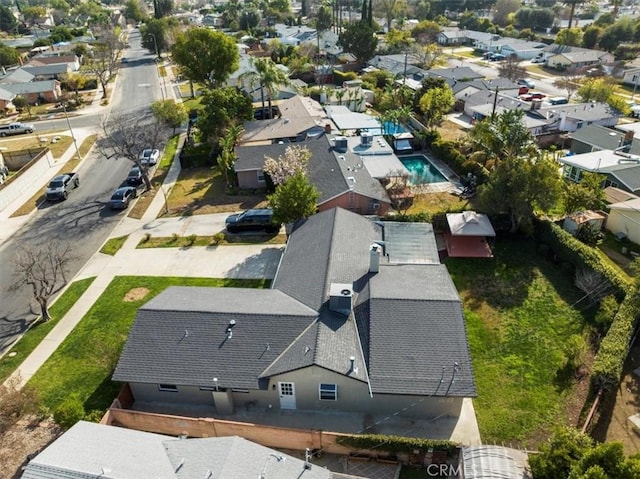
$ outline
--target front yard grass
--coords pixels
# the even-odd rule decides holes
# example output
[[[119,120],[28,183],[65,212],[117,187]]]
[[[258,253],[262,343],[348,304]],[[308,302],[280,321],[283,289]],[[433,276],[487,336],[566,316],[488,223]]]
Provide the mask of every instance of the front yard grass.
[[[145,303],[171,285],[188,286],[231,287],[253,287],[260,288],[269,286],[269,280],[241,280],[235,279],[123,276],[115,278],[81,321],[62,343],[55,352],[30,380],[28,385],[35,388],[43,406],[53,411],[69,397],[78,398],[84,405],[85,412],[97,411],[104,412],[118,393],[122,385],[110,379],[138,309]]]
[[[95,277],[91,277],[72,283],[50,308],[50,312],[52,319],[47,322],[42,322],[40,318],[7,353],[0,360],[0,383],[4,382],[26,358],[40,343],[44,338],[55,326],[59,322],[94,281]],[[11,353],[17,353],[11,357],[8,355]]]
[[[223,176],[217,167],[191,167],[182,170],[179,177],[168,198],[169,214],[174,216],[179,215],[204,214],[239,211],[245,209],[266,207],[267,201],[265,194],[241,194],[233,195],[227,193]]]
[[[493,248],[495,259],[447,259],[446,264],[463,301],[470,347],[478,394],[474,402],[482,438],[485,443],[517,442],[525,446],[533,446],[549,435],[554,426],[568,423],[566,416],[570,401],[573,397],[575,384],[573,371],[567,371],[567,340],[572,334],[588,335],[592,310],[581,312],[571,305],[584,294],[573,287],[573,281],[554,265],[536,254],[535,243],[525,239],[499,239]]]
[[[222,233],[224,237],[220,238],[213,236],[198,236],[194,235],[190,236],[154,237],[142,238],[137,246],[138,249],[153,248],[172,248],[176,247],[183,248],[194,246],[242,245],[265,244],[285,244],[287,237],[285,234],[277,234],[273,235],[265,234],[235,235]]]
[[[122,236],[109,239],[103,246],[100,250],[101,253],[113,256],[120,250],[128,238],[128,235]]]

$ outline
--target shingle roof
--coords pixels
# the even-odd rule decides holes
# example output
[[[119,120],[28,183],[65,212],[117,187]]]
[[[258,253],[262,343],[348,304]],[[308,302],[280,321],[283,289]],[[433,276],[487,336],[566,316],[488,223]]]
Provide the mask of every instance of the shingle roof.
[[[444,265],[381,265],[379,273],[370,279],[368,368],[371,387],[374,393],[396,393],[444,396],[474,396],[476,393],[460,299]]]
[[[5,90],[14,93],[18,95],[22,94],[35,93],[49,92],[55,90],[56,80],[47,80],[43,81],[39,81],[24,83],[15,83],[3,84],[2,87]]]
[[[599,150],[613,150],[621,146],[625,133],[598,125],[590,125],[573,132],[568,136],[572,139],[594,147]],[[640,155],[640,140],[634,138],[631,144],[631,148],[628,152],[636,155]]]
[[[171,287],[142,307],[139,311],[113,376],[115,381],[135,381],[181,385],[212,386],[212,378],[217,376],[219,387],[246,388],[259,388],[259,374],[285,350],[317,318],[317,313],[277,290],[267,290],[235,288],[209,288]],[[231,320],[235,320],[231,338],[227,338],[227,330]]]
[[[59,63],[55,64],[51,64],[42,66],[24,66],[23,70],[37,77],[43,75],[54,75],[66,73],[72,71],[71,65],[67,63]]]
[[[626,165],[620,165],[609,169],[609,173],[617,179],[623,184],[630,190],[636,193],[640,191],[640,166],[636,165],[632,166]]]
[[[438,77],[455,80],[459,81],[465,79],[481,79],[485,76],[477,72],[473,69],[469,67],[455,67],[453,68],[444,68],[428,70],[427,72],[427,76]]]
[[[148,383],[211,386],[212,377],[217,377],[219,386],[252,389],[264,387],[270,376],[314,365],[369,383],[374,393],[431,395],[474,396],[475,389],[460,299],[444,265],[430,263],[434,254],[432,238],[425,238],[425,248],[396,248],[406,230],[422,236],[433,236],[430,225],[387,223],[383,226],[354,213],[337,208],[319,213],[295,225],[270,290],[187,288],[169,288],[141,308],[115,372],[114,380]],[[328,307],[330,288],[335,283],[352,285],[356,297],[352,317],[330,311]],[[377,273],[370,272],[370,248],[372,244],[384,245],[385,253]],[[350,356],[367,365],[356,372],[350,369]],[[236,320],[231,338],[225,338],[230,319]],[[416,261],[423,264],[401,264]]]

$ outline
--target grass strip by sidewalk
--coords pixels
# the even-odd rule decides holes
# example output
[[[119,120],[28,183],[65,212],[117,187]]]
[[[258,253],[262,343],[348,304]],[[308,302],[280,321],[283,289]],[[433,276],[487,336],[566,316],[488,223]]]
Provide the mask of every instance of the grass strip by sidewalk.
[[[128,213],[128,217],[136,219],[141,219],[144,215],[155,196],[159,192],[168,173],[173,160],[177,151],[179,139],[179,135],[174,135],[168,142],[164,150],[163,155],[154,173],[153,178],[151,178],[152,190],[144,192],[136,202],[134,206]]]
[[[0,359],[0,383],[5,381],[26,358],[40,343],[45,337],[65,315],[90,286],[96,277],[91,277],[72,283],[67,289],[55,302],[50,308],[51,320],[47,322],[41,322],[41,319],[29,329],[19,341],[9,350],[5,356]],[[13,352],[17,353],[12,358],[8,355]]]
[[[128,238],[128,235],[124,236],[111,238],[106,242],[100,250],[101,253],[106,254],[113,256],[120,250]]]
[[[12,218],[30,214],[44,198],[44,196],[47,186],[46,184],[26,202],[11,215]],[[97,139],[97,134],[93,134],[88,136],[79,147],[80,155],[83,159]],[[76,155],[61,167],[55,175],[70,171],[75,171],[76,168],[81,161],[81,159]]]
[[[66,338],[54,353],[27,384],[35,388],[44,406],[53,411],[70,397],[79,399],[83,403],[85,412],[98,411],[104,412],[118,393],[122,385],[110,379],[138,310],[145,303],[170,286],[241,287],[264,288],[269,286],[270,280],[164,277],[122,276],[114,279],[75,328]]]
[[[285,244],[287,238],[285,234],[269,235],[231,235],[222,233],[224,237],[220,238],[215,235],[211,236],[199,236],[195,235],[187,236],[157,237],[142,238],[136,248],[140,249],[151,248],[173,248],[178,247],[183,248],[193,246],[243,245],[268,244]]]

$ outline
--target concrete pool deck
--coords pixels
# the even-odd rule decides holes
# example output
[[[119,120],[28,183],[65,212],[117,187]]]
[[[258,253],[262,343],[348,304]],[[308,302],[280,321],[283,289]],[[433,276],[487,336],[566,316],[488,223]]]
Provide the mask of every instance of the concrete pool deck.
[[[447,180],[446,182],[431,183],[419,185],[411,185],[411,189],[414,194],[437,193],[445,192],[454,194],[461,193],[463,187],[459,176],[447,165],[443,161],[432,156],[423,151],[415,151],[410,155],[405,156],[416,156],[420,155],[425,157]],[[402,160],[405,155],[397,157]]]

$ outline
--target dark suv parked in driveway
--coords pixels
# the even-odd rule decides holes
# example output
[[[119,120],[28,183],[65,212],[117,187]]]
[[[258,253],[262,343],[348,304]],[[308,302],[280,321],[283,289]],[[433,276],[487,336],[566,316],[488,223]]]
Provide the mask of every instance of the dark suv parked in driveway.
[[[263,230],[269,232],[275,232],[279,230],[279,225],[274,224],[272,221],[273,214],[271,209],[265,208],[267,209],[254,209],[248,210],[240,214],[236,214],[228,216],[225,221],[227,232],[234,233],[244,231],[258,231]]]

